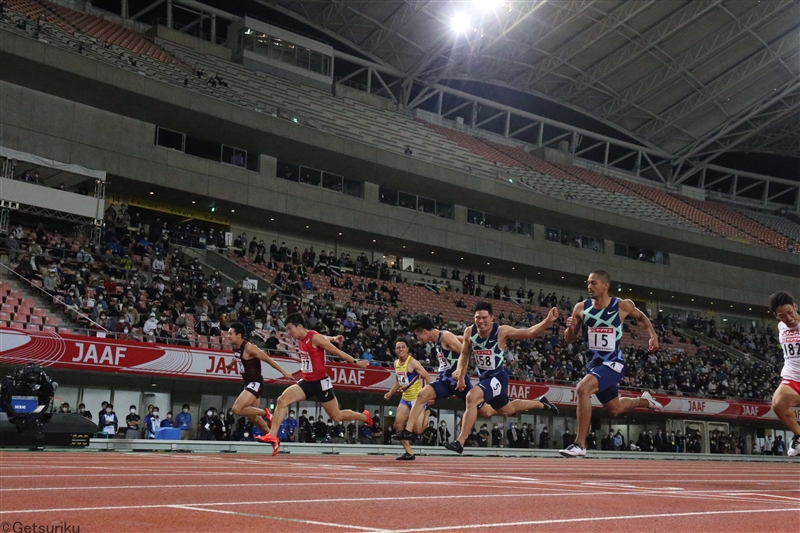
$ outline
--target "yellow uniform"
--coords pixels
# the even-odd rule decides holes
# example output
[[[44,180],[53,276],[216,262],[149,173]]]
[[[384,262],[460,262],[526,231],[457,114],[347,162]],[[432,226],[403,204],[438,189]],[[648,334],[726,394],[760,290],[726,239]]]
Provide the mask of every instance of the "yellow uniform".
[[[422,387],[423,381],[417,372],[413,371],[409,371],[409,364],[413,358],[409,356],[404,363],[401,363],[399,358],[395,360],[394,364],[397,381],[402,392],[402,399],[410,404],[416,400],[418,394]]]

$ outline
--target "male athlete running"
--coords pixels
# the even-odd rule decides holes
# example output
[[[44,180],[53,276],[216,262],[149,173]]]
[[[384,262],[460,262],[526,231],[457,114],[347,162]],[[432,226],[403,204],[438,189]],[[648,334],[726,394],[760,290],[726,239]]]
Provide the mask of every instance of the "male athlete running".
[[[586,456],[585,441],[589,428],[591,416],[591,395],[595,394],[606,410],[615,416],[637,408],[647,408],[657,411],[663,411],[663,406],[653,398],[649,392],[644,392],[639,399],[619,398],[617,386],[624,376],[624,362],[620,342],[622,338],[622,324],[628,315],[643,323],[650,334],[649,347],[650,351],[658,351],[658,337],[647,316],[638,310],[631,300],[621,300],[608,294],[611,281],[609,274],[601,269],[590,273],[587,282],[589,298],[575,305],[572,315],[567,320],[567,328],[564,335],[564,344],[574,343],[582,324],[586,352],[585,356],[587,375],[577,384],[576,393],[578,399],[577,414],[577,431],[575,442],[559,452],[564,457]]]
[[[793,432],[794,436],[787,450],[787,456],[800,456],[800,427],[795,414],[791,408],[800,404],[800,321],[797,304],[789,293],[782,291],[778,291],[770,296],[770,309],[778,320],[779,342],[782,348],[785,362],[781,374],[781,381],[773,395],[772,404],[773,410],[784,425]]]
[[[264,409],[259,409],[259,399],[264,384],[261,372],[261,360],[265,362],[280,372],[288,380],[293,381],[293,377],[271,358],[253,344],[245,340],[246,328],[239,322],[231,324],[229,331],[231,343],[234,349],[234,360],[226,367],[230,370],[237,365],[246,387],[240,394],[231,409],[235,415],[245,417],[265,433],[269,431],[270,427],[263,417],[270,421],[272,417],[268,407]]]

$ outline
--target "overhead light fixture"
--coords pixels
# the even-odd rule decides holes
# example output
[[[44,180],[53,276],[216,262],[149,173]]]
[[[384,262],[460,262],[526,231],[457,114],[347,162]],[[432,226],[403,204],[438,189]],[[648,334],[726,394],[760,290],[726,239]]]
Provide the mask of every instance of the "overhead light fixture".
[[[154,191],[150,191],[149,193],[150,195],[154,195]]]
[[[270,221],[274,221],[275,219],[274,218],[270,218]]]
[[[311,227],[307,225],[306,224],[305,228],[308,229]]]
[[[192,204],[195,204],[196,202],[197,201],[192,201]]]
[[[468,14],[463,12],[455,14],[451,20],[451,28],[457,33],[465,33],[472,27],[472,23]]]
[[[433,251],[431,251],[432,256],[435,252]]]
[[[340,236],[342,236],[342,233],[340,232],[337,234]]]
[[[235,209],[231,209],[231,213],[234,213],[235,211]]]
[[[375,243],[376,241],[376,239],[373,239],[372,242]]]

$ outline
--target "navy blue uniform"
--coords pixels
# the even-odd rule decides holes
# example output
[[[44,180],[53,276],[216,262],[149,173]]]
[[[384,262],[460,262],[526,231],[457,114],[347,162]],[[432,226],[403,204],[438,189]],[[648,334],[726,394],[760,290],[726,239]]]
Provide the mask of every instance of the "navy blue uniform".
[[[507,394],[509,377],[504,365],[504,351],[499,348],[498,337],[499,325],[495,323],[486,339],[479,336],[477,325],[473,323],[469,340],[480,380],[477,386],[484,391],[484,401],[493,408],[497,410],[507,405],[510,401]]]
[[[583,339],[586,344],[585,360],[587,373],[594,375],[598,381],[599,389],[595,396],[603,403],[607,403],[618,396],[618,384],[624,376],[624,362],[620,344],[622,337],[622,324],[619,312],[619,299],[613,296],[609,305],[603,309],[593,308],[591,299],[584,300],[583,323]]]
[[[451,350],[448,350],[442,346],[442,333],[440,330],[439,335],[434,347],[439,364],[438,368],[439,374],[438,380],[431,385],[436,393],[436,400],[448,398],[454,396],[459,398],[465,401],[467,393],[472,389],[472,383],[468,376],[465,376],[465,386],[464,390],[460,391],[456,388],[457,382],[452,376],[453,371],[457,368],[458,357],[461,355]]]

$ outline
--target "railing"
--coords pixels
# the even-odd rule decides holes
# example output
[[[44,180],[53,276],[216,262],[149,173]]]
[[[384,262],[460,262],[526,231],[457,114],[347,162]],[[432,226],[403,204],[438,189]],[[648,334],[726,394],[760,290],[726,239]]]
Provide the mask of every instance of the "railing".
[[[103,327],[92,319],[87,315],[80,311],[80,309],[74,306],[69,306],[62,300],[60,295],[51,293],[43,288],[37,286],[30,280],[19,274],[8,266],[0,262],[0,269],[4,270],[9,274],[14,276],[26,284],[32,289],[37,290],[52,301],[53,305],[58,306],[63,306],[63,313],[74,313],[81,318],[92,324],[102,331],[107,331]]]

